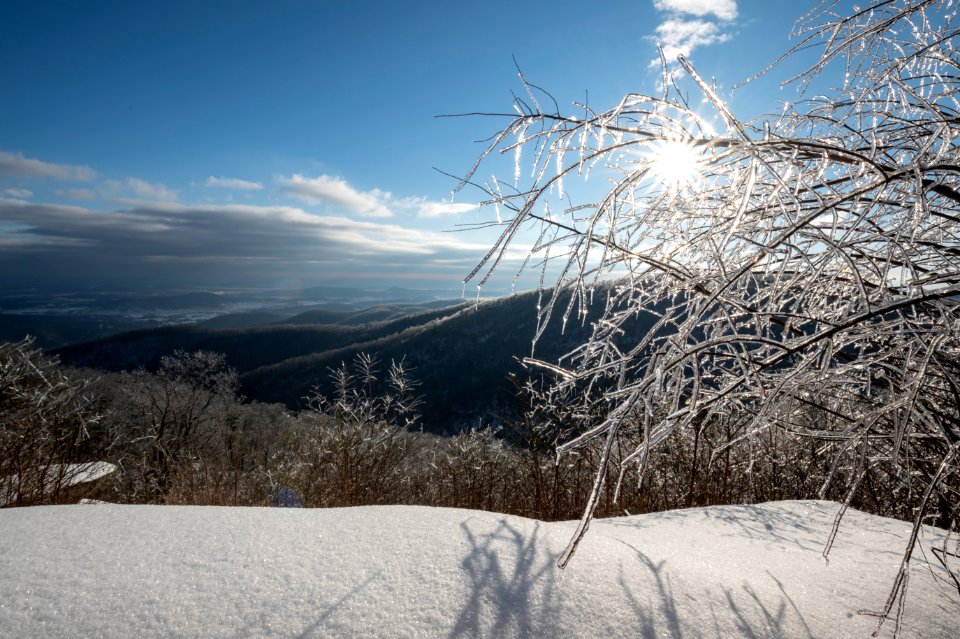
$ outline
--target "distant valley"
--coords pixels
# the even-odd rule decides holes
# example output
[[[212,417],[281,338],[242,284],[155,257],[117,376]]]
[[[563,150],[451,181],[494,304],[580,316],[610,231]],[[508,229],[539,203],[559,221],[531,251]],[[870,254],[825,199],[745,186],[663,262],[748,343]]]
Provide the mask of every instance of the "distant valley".
[[[282,322],[301,315],[296,323],[365,323],[460,303],[460,291],[451,290],[424,290],[393,288],[369,290],[357,288],[324,286],[290,290],[262,289],[130,291],[118,290],[50,291],[27,289],[0,293],[0,340],[16,341],[29,332],[41,347],[51,349],[102,338],[127,331],[164,326],[195,323],[213,328],[242,328]]]

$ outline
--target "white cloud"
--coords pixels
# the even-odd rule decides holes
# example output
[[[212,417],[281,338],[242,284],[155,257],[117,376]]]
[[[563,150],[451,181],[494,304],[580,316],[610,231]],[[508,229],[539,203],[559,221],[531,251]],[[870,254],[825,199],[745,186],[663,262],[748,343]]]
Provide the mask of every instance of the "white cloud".
[[[82,200],[87,201],[96,199],[96,193],[90,189],[62,189],[56,191],[55,194],[60,197],[75,200]]]
[[[126,182],[127,186],[135,195],[145,198],[163,201],[169,201],[176,200],[178,196],[176,192],[159,183],[149,183],[143,180],[136,178],[129,178]]]
[[[0,174],[4,174],[37,178],[50,178],[69,181],[89,181],[95,178],[96,174],[91,168],[84,166],[51,163],[26,157],[19,153],[14,153],[0,150]]]
[[[715,23],[702,20],[690,20],[670,19],[660,24],[656,30],[656,39],[662,48],[664,56],[668,62],[674,62],[678,55],[689,56],[698,47],[725,42],[730,39],[730,35],[721,32],[719,26]],[[651,65],[659,65],[659,59],[653,61]]]
[[[653,0],[654,9],[668,14],[666,19],[657,26],[656,35],[652,37],[660,46],[667,64],[672,68],[675,64],[679,55],[690,57],[696,49],[705,46],[722,43],[730,40],[732,36],[723,30],[722,24],[726,27],[738,16],[737,0]],[[658,67],[661,63],[659,56],[650,62],[650,67]]]
[[[376,189],[364,192],[356,190],[341,178],[325,175],[314,178],[310,178],[295,173],[291,178],[277,178],[287,193],[306,202],[315,204],[320,203],[341,207],[365,217],[390,217],[394,214],[389,207],[392,194]]]
[[[310,178],[295,173],[291,178],[277,178],[286,193],[304,201],[315,204],[321,203],[342,208],[364,217],[392,217],[395,211],[416,212],[417,218],[434,218],[451,215],[457,215],[477,209],[480,205],[467,203],[455,203],[447,201],[432,201],[422,197],[395,198],[391,193],[376,188],[369,191],[358,191],[342,178],[324,175],[314,178]]]
[[[131,194],[140,200],[157,201],[176,201],[179,193],[159,183],[151,183],[138,178],[129,178],[125,181],[111,180],[104,181],[99,188],[102,196],[120,202],[128,202]]]
[[[259,190],[263,189],[263,184],[257,182],[234,178],[217,177],[211,176],[205,181],[205,186],[241,190]]]
[[[21,188],[4,188],[4,193],[12,197],[17,198],[28,198],[32,196],[33,192],[27,189]]]
[[[735,19],[738,13],[736,0],[652,0],[656,10],[681,14],[688,14],[700,17],[704,16],[713,15],[722,20],[727,21]]]
[[[480,205],[465,203],[441,202],[428,202],[419,203],[417,217],[424,218],[434,218],[449,215],[457,215],[478,209]]]

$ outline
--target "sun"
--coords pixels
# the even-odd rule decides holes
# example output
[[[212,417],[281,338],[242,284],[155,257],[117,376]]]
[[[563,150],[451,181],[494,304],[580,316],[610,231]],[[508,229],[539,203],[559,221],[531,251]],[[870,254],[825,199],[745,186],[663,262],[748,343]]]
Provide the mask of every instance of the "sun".
[[[704,166],[703,150],[686,140],[665,139],[657,142],[651,146],[646,156],[649,167],[650,174],[661,183],[671,188],[679,188],[694,182],[703,174]]]

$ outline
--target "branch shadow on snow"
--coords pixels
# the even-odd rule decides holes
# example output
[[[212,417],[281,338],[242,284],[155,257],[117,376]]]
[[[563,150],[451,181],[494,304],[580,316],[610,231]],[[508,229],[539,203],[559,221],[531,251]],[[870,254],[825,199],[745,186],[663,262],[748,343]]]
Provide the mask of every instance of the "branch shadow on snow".
[[[799,550],[821,554],[829,538],[833,520],[841,505],[834,502],[810,501],[803,504],[809,513],[779,508],[775,502],[771,504],[706,507],[695,509],[698,520],[690,519],[693,514],[690,510],[679,510],[645,514],[641,519],[617,519],[601,520],[604,525],[633,528],[654,527],[662,522],[674,520],[691,523],[697,521],[722,523],[725,527],[714,532],[719,537],[735,537],[795,547]],[[886,535],[906,541],[906,537],[880,525],[857,521],[857,529]],[[885,549],[876,548],[871,552],[898,557],[901,553],[899,549]],[[855,515],[850,511],[841,525],[841,535],[844,527]]]
[[[829,535],[829,527],[811,525],[811,520],[801,514],[777,509],[764,505],[740,505],[730,506],[696,508],[696,515],[707,521],[718,521],[728,526],[729,530],[717,531],[717,535],[741,537],[753,540],[763,540],[774,541],[795,546],[803,550],[820,552]],[[605,525],[633,528],[654,527],[665,521],[691,522],[692,510],[674,510],[647,514],[639,519],[620,520],[616,519],[602,520]]]
[[[642,565],[646,567],[656,581],[656,592],[654,596],[657,603],[656,608],[666,627],[660,627],[663,625],[651,606],[640,601],[634,591],[627,582],[623,566],[620,567],[619,582],[631,607],[636,615],[638,623],[638,636],[647,639],[662,638],[681,639],[684,635],[669,577],[662,574],[666,560],[656,563],[649,557],[631,545],[624,543],[635,552]]]
[[[775,504],[749,505],[738,506],[736,510],[729,508],[704,508],[703,517],[723,522],[735,531],[724,536],[740,536],[753,540],[775,542],[785,546],[792,545],[801,550],[822,553],[829,539],[834,518],[841,508],[840,504],[834,502],[813,501],[805,503],[807,509],[817,512],[816,516],[794,511],[777,508]],[[906,540],[904,536],[892,532],[879,524],[874,525],[860,521],[855,524],[850,524],[856,514],[849,511],[841,524],[839,543],[844,544],[842,536],[844,525],[853,525],[860,532],[872,532]],[[903,552],[895,546],[889,549],[872,548],[871,553],[878,558],[882,556],[899,557]]]
[[[559,554],[544,550],[549,546],[538,521],[531,535],[514,528],[507,520],[501,520],[493,533],[472,531],[468,520],[461,524],[462,531],[471,548],[461,564],[470,581],[470,594],[449,636],[453,637],[505,636],[540,637],[560,612],[556,596],[555,564]]]
[[[719,603],[724,601],[736,623],[737,635],[751,639],[770,637],[799,637],[813,639],[814,635],[803,616],[781,582],[767,572],[776,584],[781,596],[765,600],[746,582],[741,587],[742,594],[730,588],[722,587],[724,598],[711,595],[704,601],[699,601],[682,587],[678,588],[689,601],[679,605],[666,567],[667,559],[657,562],[631,544],[620,541],[635,553],[641,566],[645,568],[653,579],[653,585],[647,579],[640,582],[646,587],[641,589],[629,583],[624,568],[620,568],[619,583],[637,619],[637,636],[646,639],[679,639],[706,637],[709,629],[701,626],[691,626],[684,623],[682,612],[683,606],[708,606],[714,622],[714,635],[719,639],[730,636],[730,629],[721,627],[717,619],[730,617],[729,613],[717,609]],[[641,593],[646,595],[646,602],[639,599]]]
[[[741,587],[742,592],[747,595],[748,601],[746,605],[737,603],[733,589],[724,588],[725,599],[736,620],[737,628],[741,635],[750,639],[761,639],[765,637],[798,637],[796,625],[788,622],[792,612],[803,627],[803,637],[813,639],[814,635],[793,600],[784,588],[783,584],[768,572],[768,576],[776,583],[781,594],[780,600],[766,604],[751,586],[745,582]],[[751,609],[760,616],[754,615],[752,620],[750,613]]]

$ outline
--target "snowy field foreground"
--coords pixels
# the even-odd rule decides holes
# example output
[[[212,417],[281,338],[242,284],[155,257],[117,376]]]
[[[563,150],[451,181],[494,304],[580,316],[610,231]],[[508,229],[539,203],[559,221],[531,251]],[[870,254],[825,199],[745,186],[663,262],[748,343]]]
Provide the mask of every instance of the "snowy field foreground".
[[[554,564],[574,527],[574,522],[548,523],[484,512],[420,507],[369,507],[346,509],[292,509],[91,505],[0,509],[0,637],[350,637],[354,636],[497,637],[869,637],[876,620],[856,613],[860,609],[878,609],[885,600],[910,530],[908,524],[849,510],[828,563],[820,556],[838,504],[810,501],[696,509],[597,521],[561,579]],[[957,637],[960,629],[958,592],[933,575],[944,575],[918,552],[910,575],[904,637]],[[931,562],[929,546],[942,539],[942,530],[925,529],[922,541]]]

